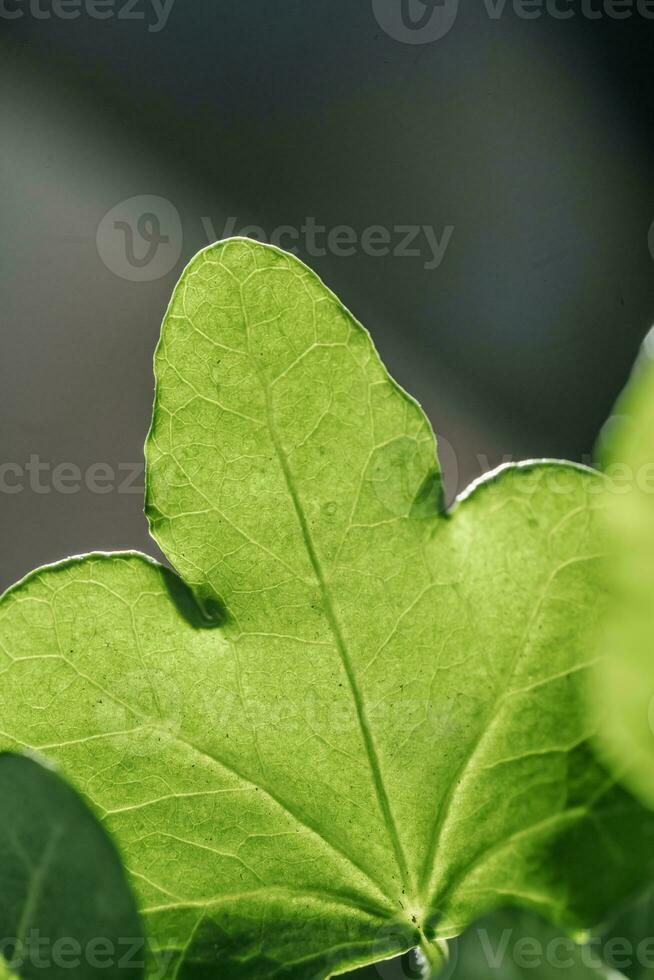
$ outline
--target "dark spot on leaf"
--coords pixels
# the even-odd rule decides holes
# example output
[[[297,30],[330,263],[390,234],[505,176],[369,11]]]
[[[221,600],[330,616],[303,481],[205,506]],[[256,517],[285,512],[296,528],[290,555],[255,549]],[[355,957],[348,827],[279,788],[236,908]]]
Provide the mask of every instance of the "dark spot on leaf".
[[[425,477],[414,498],[409,516],[413,519],[427,519],[445,511],[445,505],[443,488],[440,469],[435,465]]]
[[[189,587],[172,571],[164,568],[164,582],[172,600],[180,613],[191,626],[197,629],[209,629],[221,626],[228,620],[228,614],[226,608],[219,598],[212,596],[196,597]]]

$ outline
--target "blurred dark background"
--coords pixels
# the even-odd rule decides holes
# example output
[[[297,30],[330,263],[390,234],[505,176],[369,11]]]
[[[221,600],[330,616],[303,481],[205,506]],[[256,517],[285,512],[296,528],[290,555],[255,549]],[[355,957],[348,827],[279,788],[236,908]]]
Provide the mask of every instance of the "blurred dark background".
[[[0,5],[0,97],[2,124],[0,253],[1,317],[0,586],[6,586],[37,565],[91,549],[137,548],[156,554],[142,515],[140,464],[152,399],[151,359],[165,305],[185,260],[206,243],[236,230],[268,238],[280,226],[291,226],[284,236],[368,326],[392,373],[422,402],[440,436],[450,493],[503,459],[546,456],[586,459],[654,316],[654,262],[650,247],[654,205],[654,19],[654,5],[603,7],[604,0],[585,0],[584,7],[557,1],[572,17],[557,20],[551,9],[528,19],[508,3],[467,3],[440,38],[400,20],[400,0],[176,0],[161,14],[161,2],[138,0],[127,17],[124,0],[99,4],[86,0],[4,0]],[[412,15],[446,16],[413,0]]]

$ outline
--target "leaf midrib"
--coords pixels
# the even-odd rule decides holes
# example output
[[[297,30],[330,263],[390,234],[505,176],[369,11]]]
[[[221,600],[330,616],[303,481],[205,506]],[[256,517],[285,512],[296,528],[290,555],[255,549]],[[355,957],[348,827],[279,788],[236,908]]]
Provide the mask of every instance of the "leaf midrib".
[[[17,938],[20,943],[24,943],[34,920],[39,904],[42,899],[46,877],[53,863],[59,842],[65,830],[60,824],[55,824],[51,831],[37,865],[33,868],[21,915],[16,931]]]
[[[376,797],[399,871],[405,896],[414,894],[414,887],[386,789],[377,752],[354,669],[323,568],[315,546],[287,457],[274,426],[270,390],[257,364],[248,350],[253,369],[258,378],[264,397],[268,432],[292,503],[311,565],[322,596],[325,615],[346,675],[367,757]],[[243,293],[243,285],[239,282],[239,289],[243,321],[247,332],[248,320]],[[401,896],[397,895],[397,901],[402,906]]]

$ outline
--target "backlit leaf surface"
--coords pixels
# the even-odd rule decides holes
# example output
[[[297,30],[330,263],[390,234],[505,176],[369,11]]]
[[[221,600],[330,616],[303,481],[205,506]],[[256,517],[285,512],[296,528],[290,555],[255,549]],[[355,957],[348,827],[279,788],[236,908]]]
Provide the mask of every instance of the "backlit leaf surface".
[[[175,976],[304,980],[332,975],[422,944],[428,958],[439,961],[438,939],[449,938],[494,905],[520,904],[572,930],[587,926],[650,872],[647,856],[654,820],[613,783],[590,748],[593,729],[583,708],[583,689],[595,652],[591,637],[602,608],[601,478],[572,465],[548,463],[509,467],[477,485],[445,515],[433,433],[420,407],[389,378],[365,331],[314,274],[295,258],[272,248],[237,239],[205,250],[190,264],[173,296],[156,357],[157,395],[147,450],[147,512],[153,535],[182,578],[139,555],[92,555],[37,572],[8,593],[0,605],[5,697],[1,725],[6,746],[35,746],[57,760],[102,815],[125,855],[151,936],[173,955]]]

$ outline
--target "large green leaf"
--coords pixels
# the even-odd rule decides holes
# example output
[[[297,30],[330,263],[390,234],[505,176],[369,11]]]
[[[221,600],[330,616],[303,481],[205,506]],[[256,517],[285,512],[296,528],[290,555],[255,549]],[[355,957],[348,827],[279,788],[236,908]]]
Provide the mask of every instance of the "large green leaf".
[[[6,752],[0,756],[0,977],[30,980],[44,976],[51,980],[92,980],[96,978],[135,980],[142,975],[145,950],[138,913],[117,854],[108,837],[76,793],[55,774],[31,759]]]
[[[423,944],[428,959],[440,960],[439,943],[497,904],[519,903],[573,930],[587,925],[649,873],[647,850],[654,823],[608,776],[594,757],[582,690],[593,657],[591,635],[601,609],[599,477],[572,465],[545,463],[506,468],[471,489],[448,516],[441,512],[441,486],[432,431],[420,407],[388,377],[366,332],[308,268],[276,249],[237,240],[201,252],[185,272],[167,314],[156,359],[157,395],[148,446],[147,511],[153,534],[192,592],[172,573],[139,555],[89,556],[37,572],[9,592],[0,605],[0,633],[7,664],[1,728],[7,745],[32,745],[56,759],[101,813],[122,847],[150,932],[162,948],[175,951],[177,977],[319,978]]]
[[[610,479],[605,511],[610,521],[613,548],[610,569],[611,604],[601,641],[601,648],[606,655],[598,672],[598,701],[601,709],[606,708],[601,731],[604,749],[628,783],[645,801],[654,807],[654,365],[644,357],[639,363],[602,440],[602,459]]]

